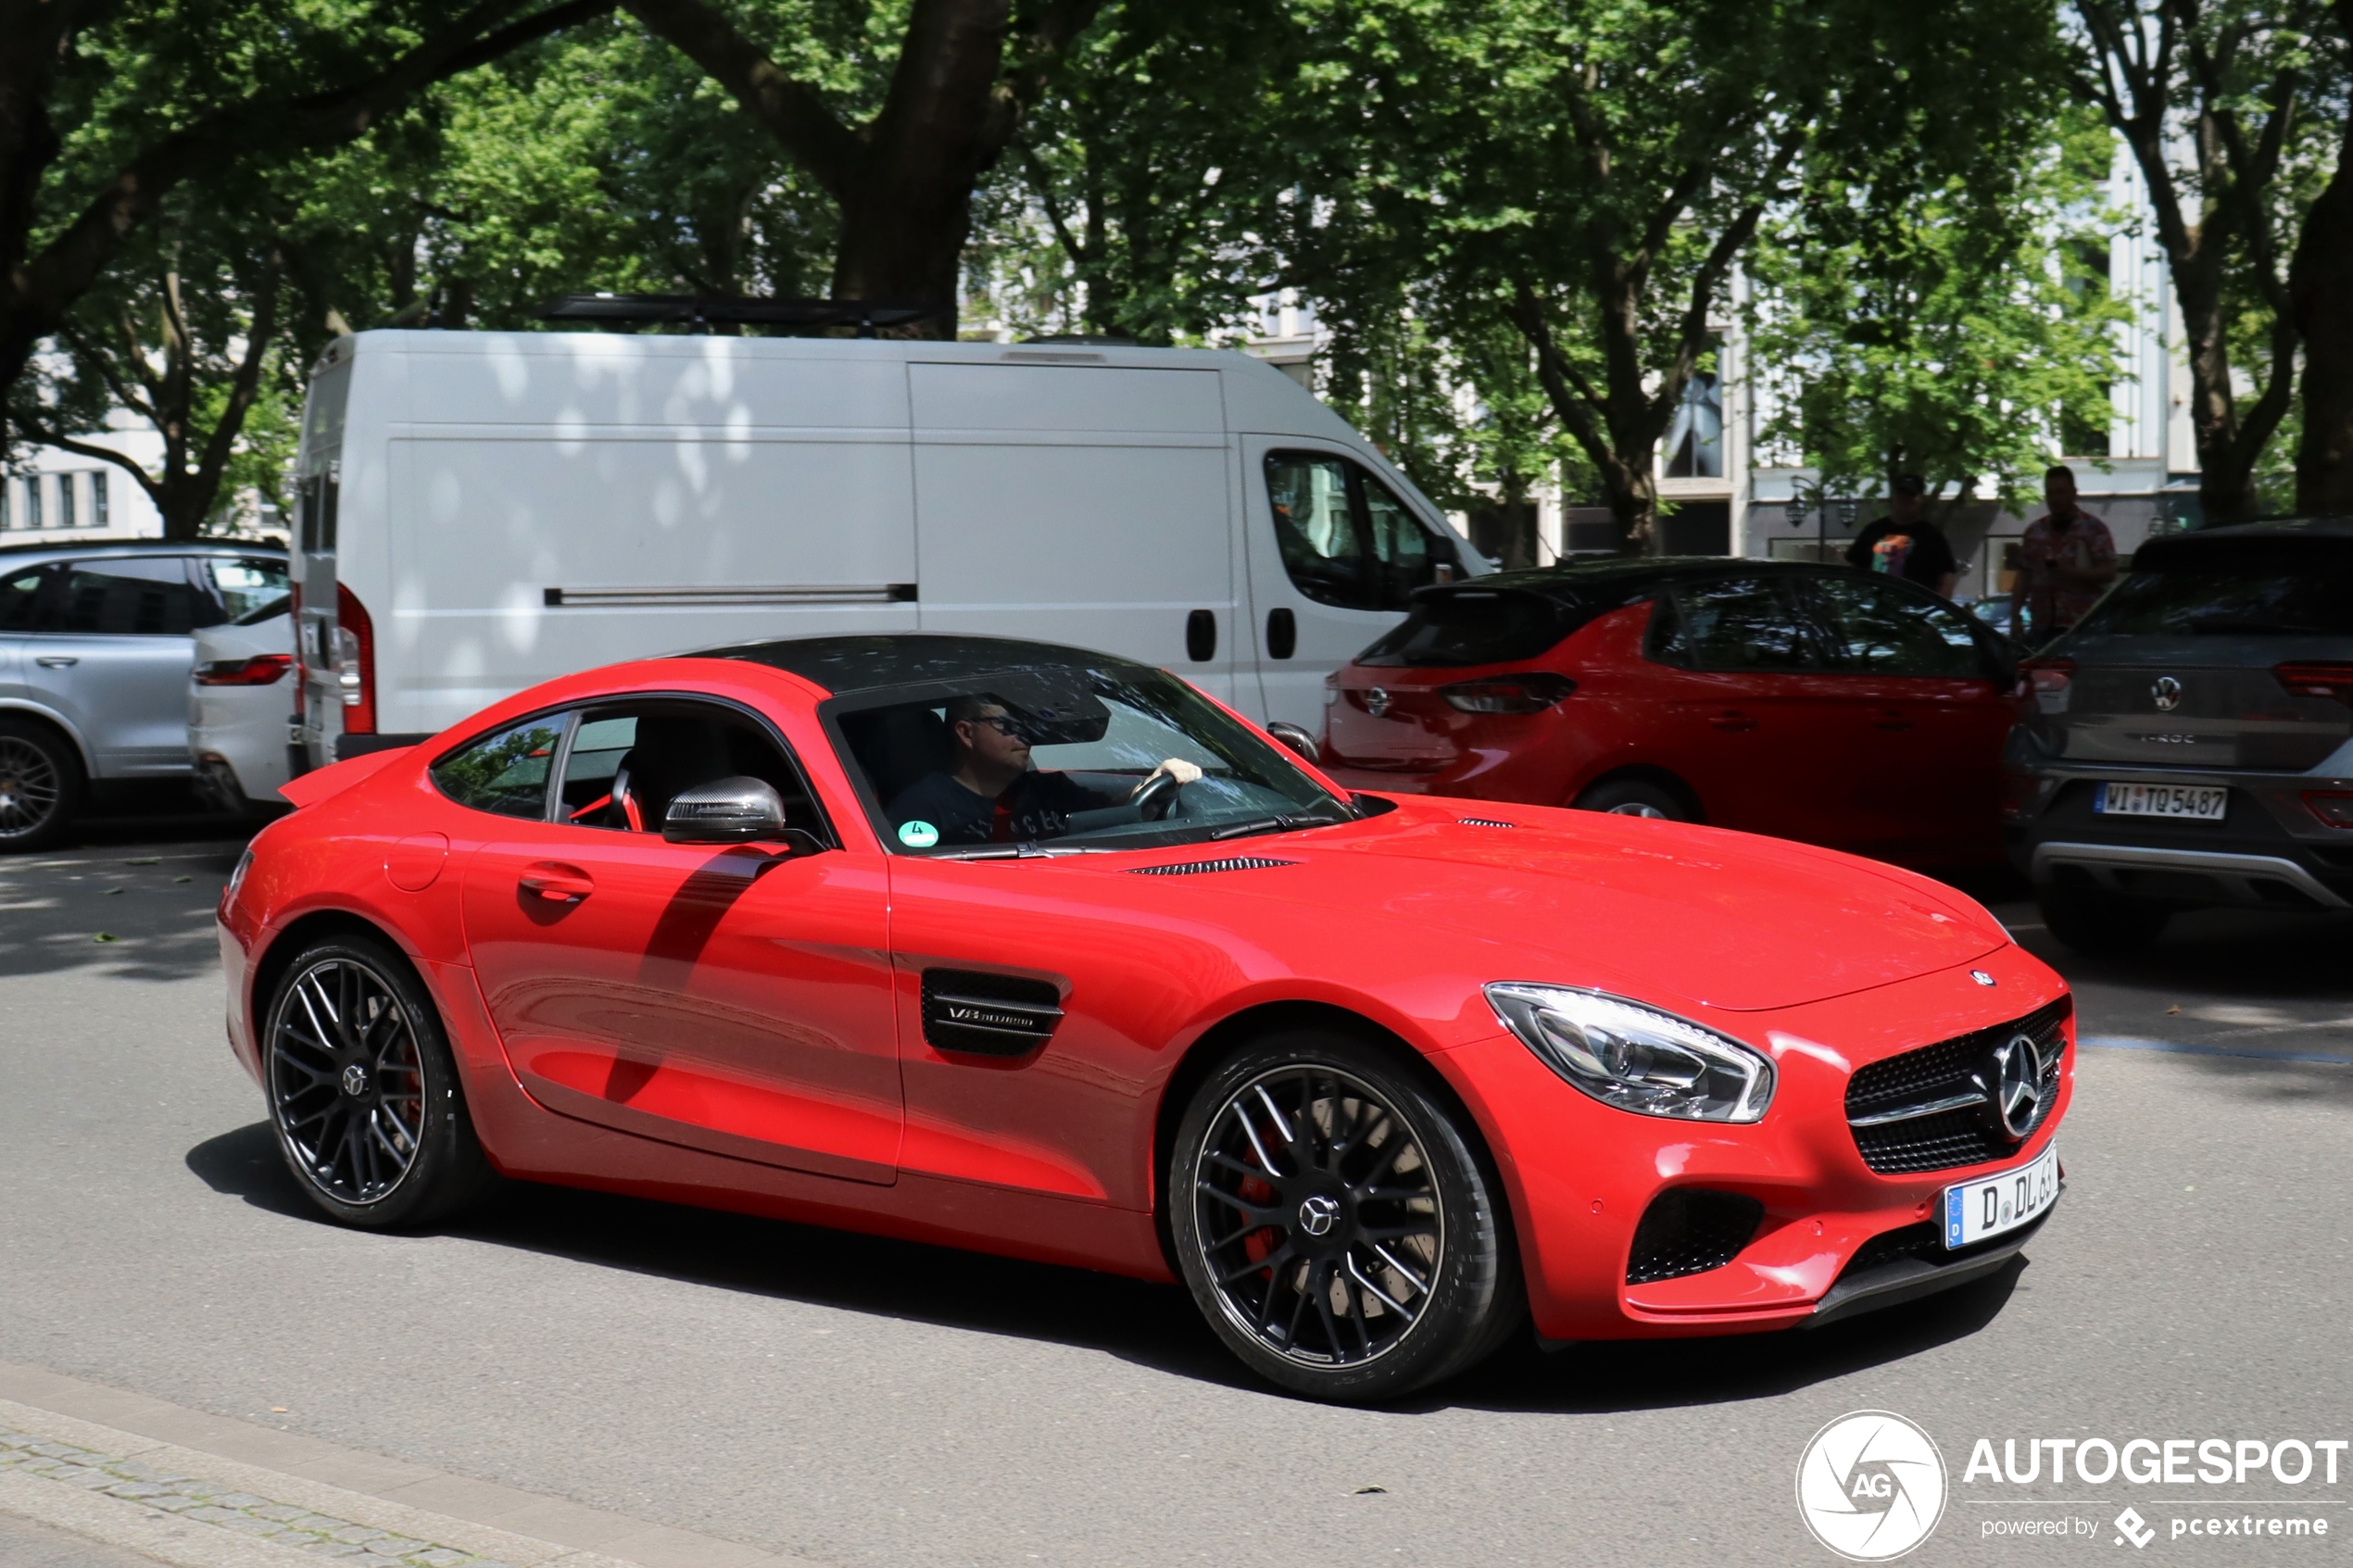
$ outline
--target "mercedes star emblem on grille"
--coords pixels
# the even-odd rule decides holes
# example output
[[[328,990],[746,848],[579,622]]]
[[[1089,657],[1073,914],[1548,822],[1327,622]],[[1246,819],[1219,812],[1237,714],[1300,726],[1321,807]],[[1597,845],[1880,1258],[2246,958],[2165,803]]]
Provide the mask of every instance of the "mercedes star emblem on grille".
[[[2034,1126],[2043,1104],[2041,1052],[2032,1037],[2021,1032],[1994,1051],[1988,1071],[1990,1105],[2004,1132],[2014,1141],[2022,1140]]]
[[[2156,708],[2160,711],[2171,712],[2177,707],[2183,694],[2183,684],[2174,676],[2163,675],[2153,681],[2151,694]]]

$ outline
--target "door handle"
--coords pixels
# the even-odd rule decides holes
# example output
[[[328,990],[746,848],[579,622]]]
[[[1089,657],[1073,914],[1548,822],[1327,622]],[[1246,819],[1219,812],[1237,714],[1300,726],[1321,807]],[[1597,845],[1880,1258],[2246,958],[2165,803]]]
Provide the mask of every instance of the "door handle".
[[[47,669],[60,669],[71,667],[79,663],[78,656],[49,655],[36,657],[36,662],[40,667]]]
[[[1196,663],[1207,663],[1214,658],[1219,635],[1215,613],[1207,608],[1196,608],[1189,614],[1186,626],[1186,647],[1189,659]]]
[[[1737,710],[1729,710],[1709,717],[1707,722],[1718,729],[1731,732],[1743,732],[1753,730],[1757,727],[1757,721],[1752,717]]]
[[[585,872],[575,867],[553,862],[539,862],[525,868],[519,879],[519,885],[524,891],[551,901],[569,904],[581,902],[594,891],[594,882]]]
[[[1295,652],[1297,641],[1297,624],[1294,613],[1290,608],[1276,608],[1268,612],[1265,628],[1265,649],[1269,659],[1290,659]]]

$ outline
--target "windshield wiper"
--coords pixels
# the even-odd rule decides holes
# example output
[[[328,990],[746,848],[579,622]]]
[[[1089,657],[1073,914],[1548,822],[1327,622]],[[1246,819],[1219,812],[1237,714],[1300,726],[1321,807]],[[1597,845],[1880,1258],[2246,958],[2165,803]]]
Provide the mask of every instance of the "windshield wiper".
[[[1312,826],[1331,825],[1354,819],[1318,812],[1270,816],[1232,824],[1212,831],[1207,836],[1210,841],[1217,841],[1271,831],[1285,831]]]
[[[1049,847],[1036,841],[1026,841],[1018,844],[947,851],[923,858],[932,859],[973,860],[977,859],[1052,858],[1113,852],[1110,847],[1098,846],[1058,845]]]

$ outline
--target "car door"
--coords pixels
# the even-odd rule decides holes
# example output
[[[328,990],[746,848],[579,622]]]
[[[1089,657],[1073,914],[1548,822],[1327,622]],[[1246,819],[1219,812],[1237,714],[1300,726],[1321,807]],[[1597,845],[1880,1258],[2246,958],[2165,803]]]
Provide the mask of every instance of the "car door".
[[[517,724],[434,766],[443,793],[502,820],[467,864],[464,928],[484,1001],[520,1081],[548,1109],[638,1135],[775,1166],[882,1185],[895,1181],[902,1118],[881,857],[839,849],[786,857],[773,846],[672,845],[660,835],[661,811],[679,790],[744,773],[776,784],[794,825],[835,842],[787,749],[764,722],[733,706],[670,698],[618,702]]]
[[[1265,716],[1319,733],[1324,720],[1324,679],[1403,619],[1413,588],[1453,578],[1462,567],[1453,539],[1434,530],[1375,475],[1345,453],[1289,438],[1250,436],[1244,441],[1245,546],[1252,613],[1249,648]]]
[[[1852,761],[1840,784],[1847,833],[1840,846],[1883,858],[1936,860],[1986,857],[1998,852],[1999,757],[2013,716],[1988,640],[1957,608],[1910,583],[1844,573],[1825,573],[1806,584],[1834,643],[1838,744]]]
[[[1692,787],[1710,824],[1816,842],[1831,842],[1842,829],[1830,798],[1843,762],[1831,742],[1835,709],[1825,643],[1807,606],[1793,590],[1789,573],[1755,572],[1682,579],[1662,591],[1644,646],[1655,700],[1655,756]]]
[[[100,777],[158,776],[188,772],[187,690],[195,628],[219,617],[191,577],[191,561],[182,556],[139,556],[70,559],[57,568],[22,649],[23,678],[83,735]]]

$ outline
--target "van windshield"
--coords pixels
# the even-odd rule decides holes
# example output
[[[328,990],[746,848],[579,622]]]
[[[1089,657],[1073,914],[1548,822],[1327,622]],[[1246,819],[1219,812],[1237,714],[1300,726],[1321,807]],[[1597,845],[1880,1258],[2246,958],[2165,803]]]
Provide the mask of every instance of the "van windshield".
[[[2268,538],[2182,542],[2143,548],[2132,571],[2077,626],[2075,635],[2251,634],[2256,635],[2353,635],[2353,538]]]
[[[1068,849],[1129,848],[1219,839],[1353,818],[1355,809],[1180,680],[1139,666],[1016,668],[978,674],[951,684],[871,692],[828,707],[847,767],[898,852],[970,858],[1051,845]]]

